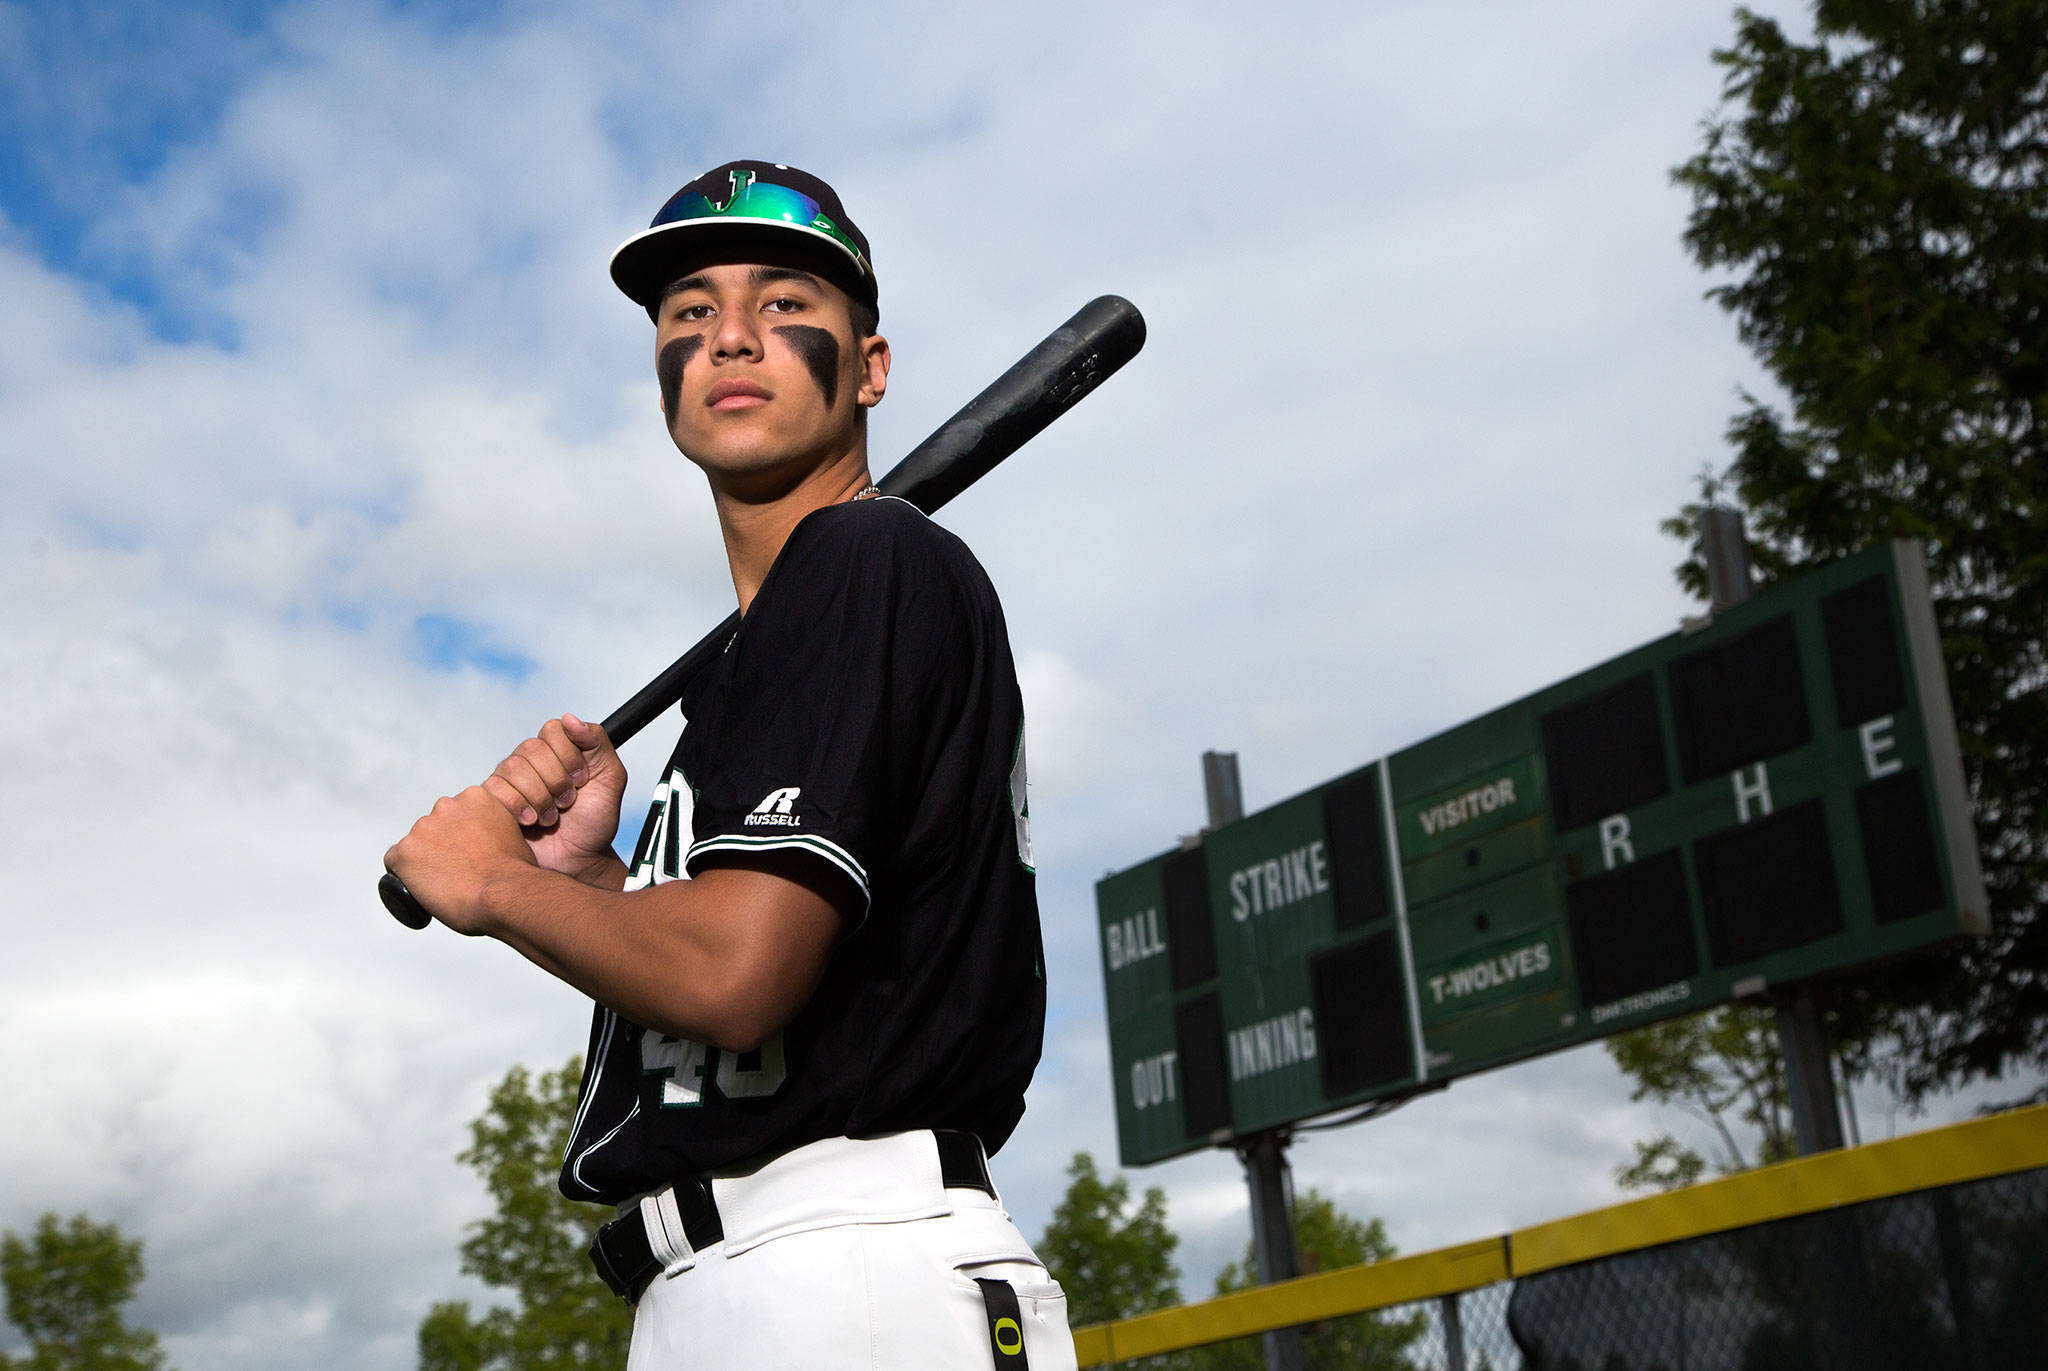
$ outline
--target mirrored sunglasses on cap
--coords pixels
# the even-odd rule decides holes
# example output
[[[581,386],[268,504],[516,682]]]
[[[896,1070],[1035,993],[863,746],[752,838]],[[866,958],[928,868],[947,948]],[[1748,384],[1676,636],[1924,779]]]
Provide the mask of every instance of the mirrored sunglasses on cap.
[[[741,184],[722,207],[699,191],[678,192],[656,215],[649,230],[695,221],[752,221],[785,225],[818,233],[830,239],[852,257],[862,275],[872,277],[872,268],[858,244],[822,208],[817,200],[789,187],[754,179]]]

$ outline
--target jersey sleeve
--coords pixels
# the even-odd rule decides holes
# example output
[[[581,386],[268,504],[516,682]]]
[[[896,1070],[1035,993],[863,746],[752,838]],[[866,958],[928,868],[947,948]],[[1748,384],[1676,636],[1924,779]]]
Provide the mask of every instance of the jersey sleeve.
[[[907,504],[896,508],[832,507],[813,514],[793,532],[727,652],[730,661],[701,752],[691,760],[695,839],[684,860],[690,873],[762,853],[799,854],[827,866],[857,889],[859,911],[847,931],[864,919],[879,868],[892,860],[920,793],[919,776],[933,730],[942,730],[968,689],[977,656],[970,616],[940,532]]]

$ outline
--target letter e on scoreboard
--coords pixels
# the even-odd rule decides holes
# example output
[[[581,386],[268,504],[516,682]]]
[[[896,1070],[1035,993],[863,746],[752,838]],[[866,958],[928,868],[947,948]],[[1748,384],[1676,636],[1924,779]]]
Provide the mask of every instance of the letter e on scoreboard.
[[[1857,731],[1868,778],[1874,780],[1903,770],[1903,764],[1894,753],[1896,740],[1892,733],[1896,716],[1886,715],[1863,724]]]

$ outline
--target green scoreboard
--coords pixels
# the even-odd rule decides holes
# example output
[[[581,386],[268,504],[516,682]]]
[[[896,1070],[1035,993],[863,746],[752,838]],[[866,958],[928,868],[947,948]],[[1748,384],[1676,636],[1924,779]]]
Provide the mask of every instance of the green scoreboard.
[[[1722,611],[1703,627],[1681,631],[1101,880],[1097,896],[1122,1162],[1134,1166],[1644,1025],[1789,982],[1837,973],[1988,927],[1982,879],[1920,547],[1903,541],[1874,548]]]

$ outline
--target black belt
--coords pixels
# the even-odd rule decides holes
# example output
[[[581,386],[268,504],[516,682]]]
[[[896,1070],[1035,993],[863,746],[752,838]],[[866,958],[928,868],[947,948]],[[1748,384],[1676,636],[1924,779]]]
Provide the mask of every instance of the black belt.
[[[606,1284],[631,1305],[665,1266],[655,1253],[642,1215],[637,1209],[601,1226],[589,1248],[592,1263]],[[988,1172],[983,1148],[975,1134],[954,1130],[933,1130],[944,1188],[974,1188],[994,1198],[996,1193]],[[673,1184],[678,1212],[692,1250],[700,1252],[723,1240],[722,1225],[708,1178],[694,1174]]]

